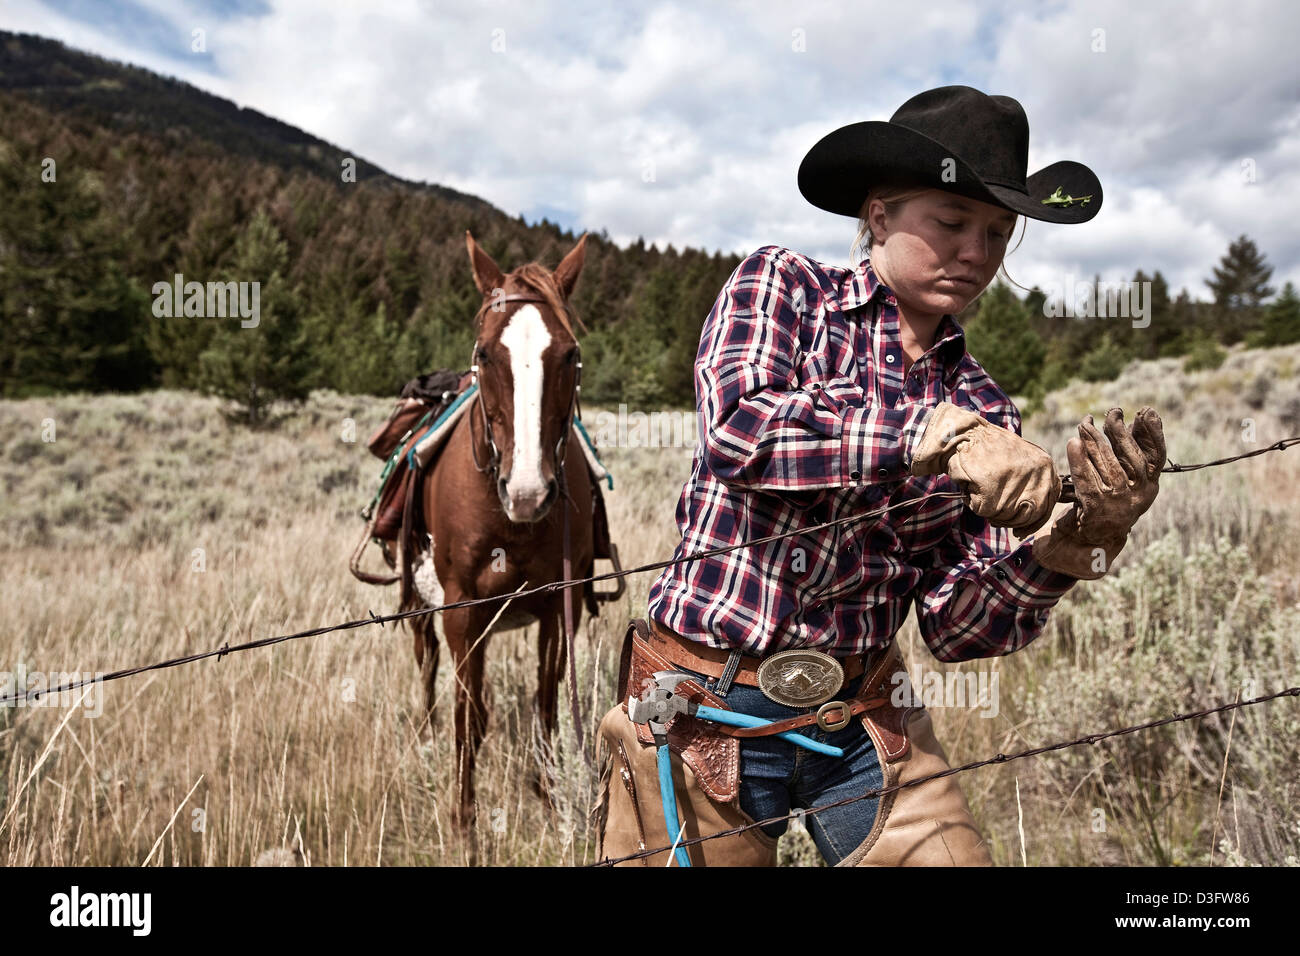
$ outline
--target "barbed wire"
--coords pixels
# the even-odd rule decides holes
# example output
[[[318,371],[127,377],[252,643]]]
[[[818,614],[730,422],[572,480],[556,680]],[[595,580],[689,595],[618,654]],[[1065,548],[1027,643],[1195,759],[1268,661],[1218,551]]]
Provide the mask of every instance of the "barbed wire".
[[[1225,464],[1257,456],[1274,451],[1280,451],[1300,443],[1300,435],[1278,441],[1268,446],[1237,455],[1207,462],[1188,465],[1183,465],[1168,461],[1161,471],[1163,473],[1182,473]],[[1064,481],[1070,481],[1072,476],[1068,474],[1061,476]]]
[[[105,683],[156,670],[164,669],[248,650],[344,630],[402,620],[443,611],[510,600],[633,575],[719,555],[789,537],[813,533],[857,521],[863,521],[936,498],[965,498],[963,492],[931,492],[870,511],[658,562],[587,577],[549,583],[529,589],[378,616],[371,611],[369,617],[233,645],[227,642],[219,648],[125,669],[53,687],[0,697],[0,707],[74,690],[92,683]],[[1286,696],[1300,696],[1300,687],[1292,687],[1274,694],[1092,735],[1008,755],[1000,754],[903,783],[866,792],[821,806],[766,819],[701,837],[680,840],[675,846],[686,847],[738,834],[757,827],[813,814],[992,764],[1007,762],[1168,724],[1264,702]],[[1300,435],[1243,454],[1192,465],[1167,463],[1162,472],[1177,473],[1221,465],[1300,444]],[[674,847],[664,847],[597,862],[590,866],[610,866],[670,851]]]
[[[530,589],[465,600],[385,615],[375,615],[372,610],[369,617],[233,645],[227,643],[219,648],[118,671],[57,686],[0,697],[0,706],[6,706],[19,700],[38,700],[41,696],[74,690],[92,683],[105,683],[149,671],[173,667],[213,657],[221,658],[230,654],[337,631],[396,621],[449,610],[514,600],[530,596],[633,575],[719,555],[789,537],[817,532],[841,525],[881,516],[892,511],[936,498],[963,498],[963,493],[942,491],[924,494],[871,511],[830,520],[813,526],[797,528],[767,536],[617,571],[540,585]]]
[[[807,816],[875,797],[881,796],[947,776],[975,769],[992,764],[1012,761],[1053,751],[1093,743],[1110,737],[1133,733],[1163,725],[1262,703],[1285,696],[1300,696],[1300,687],[1292,687],[1270,695],[1171,717],[1023,751],[1012,755],[1003,754],[942,771],[908,782],[880,788],[814,808],[801,809],[796,812],[769,818],[701,837],[680,840],[674,845],[647,850],[617,858],[599,861],[590,866],[611,866],[706,842],[711,839],[718,839],[739,834],[751,829]],[[1275,451],[1281,451],[1300,443],[1300,435],[1278,441],[1268,446],[1237,455],[1189,465],[1183,465],[1170,461],[1161,469],[1162,473],[1183,473],[1226,464]],[[1063,482],[1071,482],[1072,475],[1062,475]]]
[[[401,620],[444,611],[511,600],[623,577],[715,556],[789,537],[814,533],[834,527],[881,516],[894,510],[937,498],[965,498],[963,492],[931,492],[877,509],[726,546],[607,573],[540,585],[531,589],[466,600],[386,615],[376,615],[372,610],[368,617],[232,645],[227,642],[222,647],[121,670],[52,687],[0,697],[0,706],[8,706],[19,701],[39,700],[41,696],[62,693],[94,683],[105,683],[146,672],[174,667],[214,657],[221,659],[226,655],[333,632]],[[1300,444],[1300,435],[1243,454],[1194,465],[1167,464],[1161,471],[1175,473],[1225,464]],[[1065,475],[1062,480],[1069,481],[1071,476]]]
[[[1198,464],[1185,465],[1169,462],[1161,469],[1161,473],[1177,473],[1193,471],[1208,467],[1225,464],[1240,460],[1257,456],[1272,451],[1280,451],[1300,443],[1300,436],[1280,440],[1268,446],[1238,455]],[[1061,475],[1062,487],[1059,502],[1073,502],[1077,500],[1072,475]]]
[[[868,799],[881,796],[947,776],[953,775],[997,763],[1004,763],[1057,750],[1065,749],[1147,729],[1258,704],[1286,696],[1300,697],[1300,685],[1264,696],[1152,721],[1115,730],[1091,734],[1069,741],[1065,741],[1023,751],[1009,755],[1003,754],[940,771],[914,780],[875,789],[813,808],[804,808],[788,814],[768,818],[703,836],[680,840],[675,844],[646,850],[611,859],[605,859],[587,865],[591,867],[611,866],[706,842],[740,834],[752,829],[808,816]]]
[[[1268,446],[1238,455],[1197,464],[1187,465],[1181,465],[1170,462],[1161,471],[1175,473],[1188,472],[1229,463],[1275,451],[1280,451],[1300,443],[1300,436],[1282,439]]]
[[[848,515],[817,524],[702,551],[604,574],[542,584],[535,588],[429,607],[422,607],[393,614],[377,614],[370,610],[369,618],[359,618],[345,622],[232,645],[228,642],[219,648],[116,671],[67,684],[0,697],[0,707],[77,689],[93,683],[106,683],[149,671],[167,669],[213,657],[220,659],[230,654],[301,639],[378,624],[382,626],[391,620],[404,620],[455,609],[515,600],[519,598],[620,578],[712,557],[798,535],[804,535],[888,514],[892,511],[938,498],[966,498],[962,492],[932,492],[856,515]],[[1258,704],[1279,698],[1300,696],[1300,687],[1291,687],[1270,695],[1173,716],[1063,741],[1010,754],[999,753],[995,756],[953,767],[921,778],[873,790],[827,804],[753,822],[727,830],[688,839],[681,839],[670,847],[661,847],[595,862],[589,866],[611,866],[672,851],[677,847],[687,847],[740,834],[746,831],[796,818],[808,817],[827,810],[882,796],[955,774],[959,774],[995,763],[1003,763],[1082,745],[1153,728]],[[1196,464],[1167,463],[1161,471],[1174,473],[1199,470],[1286,449],[1300,443],[1300,436],[1280,440],[1271,445],[1229,457]],[[1068,482],[1071,476],[1065,475],[1061,479]]]

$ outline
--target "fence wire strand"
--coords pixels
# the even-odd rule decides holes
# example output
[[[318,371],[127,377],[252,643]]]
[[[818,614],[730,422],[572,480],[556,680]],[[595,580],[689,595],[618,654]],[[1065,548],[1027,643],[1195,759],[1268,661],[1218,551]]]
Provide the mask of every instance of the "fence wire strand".
[[[809,527],[800,527],[792,530],[619,571],[539,585],[530,589],[409,610],[388,615],[376,615],[372,610],[368,617],[232,645],[227,642],[218,648],[114,672],[53,687],[0,697],[0,706],[6,706],[21,700],[38,700],[41,696],[73,690],[91,683],[105,683],[149,671],[173,667],[215,657],[219,659],[230,654],[337,631],[402,620],[454,609],[502,602],[661,569],[674,565],[719,555],[789,537],[817,532],[836,526],[881,516],[894,510],[937,498],[962,498],[961,492],[931,492],[871,511],[831,520]]]
[[[716,839],[737,835],[754,828],[808,816],[868,799],[885,795],[947,776],[953,775],[993,764],[1004,763],[1053,751],[1094,743],[1108,738],[1137,732],[1165,725],[1258,704],[1286,696],[1300,697],[1300,686],[1244,701],[1238,701],[1194,712],[1180,714],[1110,731],[1094,733],[1069,741],[1060,742],[1007,755],[1003,754],[940,771],[914,780],[868,791],[814,808],[801,809],[792,813],[768,818],[704,836],[681,840],[673,846],[687,847]],[[667,852],[673,847],[663,846],[615,858],[601,860],[588,865],[594,867],[611,866]]]
[[[675,558],[593,576],[549,583],[531,589],[449,603],[387,615],[377,615],[371,610],[368,617],[232,645],[227,642],[218,648],[117,671],[53,687],[0,697],[0,706],[11,706],[20,701],[39,700],[42,696],[74,690],[92,683],[106,683],[149,671],[165,669],[216,657],[344,630],[397,621],[449,610],[510,600],[643,573],[767,543],[789,537],[817,532],[849,523],[879,517],[897,509],[920,504],[935,498],[965,498],[962,492],[931,492],[874,510]],[[903,783],[866,792],[821,806],[766,819],[704,836],[681,840],[676,846],[685,847],[739,834],[750,829],[810,815],[988,765],[1007,762],[1169,724],[1263,703],[1285,696],[1300,697],[1300,687],[1291,687],[1273,694],[1170,717],[1027,750],[1011,755],[1000,754]],[[1299,435],[1238,455],[1190,465],[1168,462],[1161,472],[1182,473],[1235,462],[1300,444]],[[670,851],[669,846],[596,862],[590,866],[610,866]]]

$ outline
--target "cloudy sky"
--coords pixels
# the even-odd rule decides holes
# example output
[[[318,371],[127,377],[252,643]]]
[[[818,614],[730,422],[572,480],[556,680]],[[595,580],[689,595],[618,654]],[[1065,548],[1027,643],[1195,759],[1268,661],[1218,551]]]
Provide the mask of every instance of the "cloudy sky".
[[[1021,285],[1063,283],[1068,275],[1126,279],[1138,268],[1162,270],[1172,286],[1208,300],[1204,279],[1235,237],[1248,233],[1275,268],[1274,285],[1300,275],[1300,74],[1293,41],[1300,32],[1300,3],[1242,0],[1055,2],[762,2],[404,2],[384,0],[0,0],[0,27],[55,37],[72,46],[169,74],[291,123],[406,178],[440,183],[481,196],[511,214],[609,234],[619,245],[636,240],[745,254],[766,243],[783,244],[829,263],[848,264],[855,222],[811,207],[798,192],[795,174],[803,154],[828,131],[861,120],[887,120],[906,99],[935,85],[962,84],[1020,100],[1030,121],[1029,172],[1060,159],[1083,161],[1097,172],[1106,192],[1103,209],[1091,223],[1072,227],[1032,221],[1006,268]],[[194,30],[203,29],[205,51],[192,50]]]

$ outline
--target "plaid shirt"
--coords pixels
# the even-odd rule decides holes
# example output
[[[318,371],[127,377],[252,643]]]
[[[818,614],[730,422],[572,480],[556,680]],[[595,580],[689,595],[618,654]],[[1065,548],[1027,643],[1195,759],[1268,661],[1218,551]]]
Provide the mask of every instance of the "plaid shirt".
[[[963,330],[949,314],[943,317],[932,346],[905,375],[897,301],[865,259],[856,270],[828,267],[782,247],[768,245],[742,260],[721,292],[703,327],[695,374],[701,441],[675,514],[682,539],[675,556],[717,548],[903,502],[931,492],[959,490],[947,475],[910,477],[910,459],[931,408],[945,400],[1021,434],[1020,412],[966,349]],[[684,637],[758,656],[796,647],[813,647],[841,658],[889,642],[916,599],[920,632],[936,659],[954,661],[1011,654],[1038,637],[1053,605],[1077,580],[1044,567],[1032,558],[1032,536],[1014,548],[1010,530],[992,526],[957,498],[942,498],[866,520],[666,568],[649,591],[648,615]]]

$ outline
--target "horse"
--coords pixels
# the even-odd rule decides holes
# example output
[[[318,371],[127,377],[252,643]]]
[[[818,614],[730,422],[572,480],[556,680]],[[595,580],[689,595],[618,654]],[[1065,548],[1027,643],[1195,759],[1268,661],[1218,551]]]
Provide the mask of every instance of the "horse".
[[[443,603],[506,595],[567,578],[590,576],[594,564],[592,476],[571,424],[577,405],[582,357],[568,301],[584,264],[586,233],[552,272],[532,261],[505,275],[467,230],[466,240],[474,281],[484,300],[476,316],[472,365],[477,391],[414,496],[420,504],[410,548],[432,545],[432,566]],[[488,635],[539,623],[537,709],[544,753],[548,752],[556,725],[558,693],[567,657],[560,622],[572,641],[582,609],[579,588],[564,588],[514,599],[461,608],[406,619],[414,633],[414,651],[423,684],[426,716],[433,727],[440,644],[434,619],[437,615],[455,666],[454,724],[459,798],[451,817],[465,831],[475,822],[474,765],[489,720],[483,692]],[[403,558],[402,610],[429,605],[413,587],[410,554]],[[547,772],[539,765],[530,780],[536,793],[549,800]],[[587,603],[592,615],[596,607],[589,592]]]

